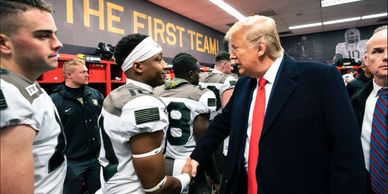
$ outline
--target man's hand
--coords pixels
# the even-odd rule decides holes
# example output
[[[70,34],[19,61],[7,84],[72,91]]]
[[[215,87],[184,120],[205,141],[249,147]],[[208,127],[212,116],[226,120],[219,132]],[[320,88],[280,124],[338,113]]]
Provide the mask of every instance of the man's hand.
[[[195,160],[194,160],[189,157],[188,159],[187,157],[186,163],[183,167],[182,169],[182,173],[188,173],[191,177],[195,177],[197,173],[197,168],[199,165],[199,163]]]

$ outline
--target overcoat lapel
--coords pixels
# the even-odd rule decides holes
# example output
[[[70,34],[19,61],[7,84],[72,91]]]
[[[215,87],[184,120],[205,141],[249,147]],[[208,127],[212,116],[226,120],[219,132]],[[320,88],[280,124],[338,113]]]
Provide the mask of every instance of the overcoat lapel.
[[[270,96],[270,100],[267,107],[263,127],[262,138],[268,131],[287,101],[292,93],[296,87],[298,82],[298,78],[299,74],[297,65],[295,60],[291,58],[285,54],[283,60],[281,64]]]

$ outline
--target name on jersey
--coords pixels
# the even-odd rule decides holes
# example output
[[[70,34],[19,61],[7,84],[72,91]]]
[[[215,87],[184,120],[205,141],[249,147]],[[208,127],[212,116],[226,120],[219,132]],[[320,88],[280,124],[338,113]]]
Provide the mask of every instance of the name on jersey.
[[[32,96],[38,92],[39,92],[39,90],[35,84],[31,84],[33,85],[30,85],[25,88],[29,95]]]

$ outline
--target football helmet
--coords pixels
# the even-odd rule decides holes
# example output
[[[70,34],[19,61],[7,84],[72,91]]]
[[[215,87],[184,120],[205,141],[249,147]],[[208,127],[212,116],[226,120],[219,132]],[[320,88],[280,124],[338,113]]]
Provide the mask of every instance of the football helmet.
[[[360,41],[360,31],[358,29],[354,28],[349,28],[351,29],[347,29],[344,34],[345,35],[345,39],[346,43],[356,43]]]

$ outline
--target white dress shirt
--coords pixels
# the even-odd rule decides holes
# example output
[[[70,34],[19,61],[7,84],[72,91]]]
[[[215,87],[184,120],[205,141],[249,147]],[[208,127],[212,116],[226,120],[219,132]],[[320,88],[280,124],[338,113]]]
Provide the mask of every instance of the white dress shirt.
[[[269,100],[270,95],[272,90],[275,79],[284,55],[283,54],[277,58],[270,67],[267,71],[263,77],[267,82],[265,86],[265,97],[266,95],[265,104],[265,110],[266,110]],[[248,165],[249,145],[250,140],[252,123],[253,111],[256,99],[258,84],[257,84],[252,96],[252,99],[249,111],[249,116],[247,128],[247,135],[245,149],[244,153],[245,163],[245,167],[247,171]],[[259,79],[258,77],[257,81],[257,83]]]

